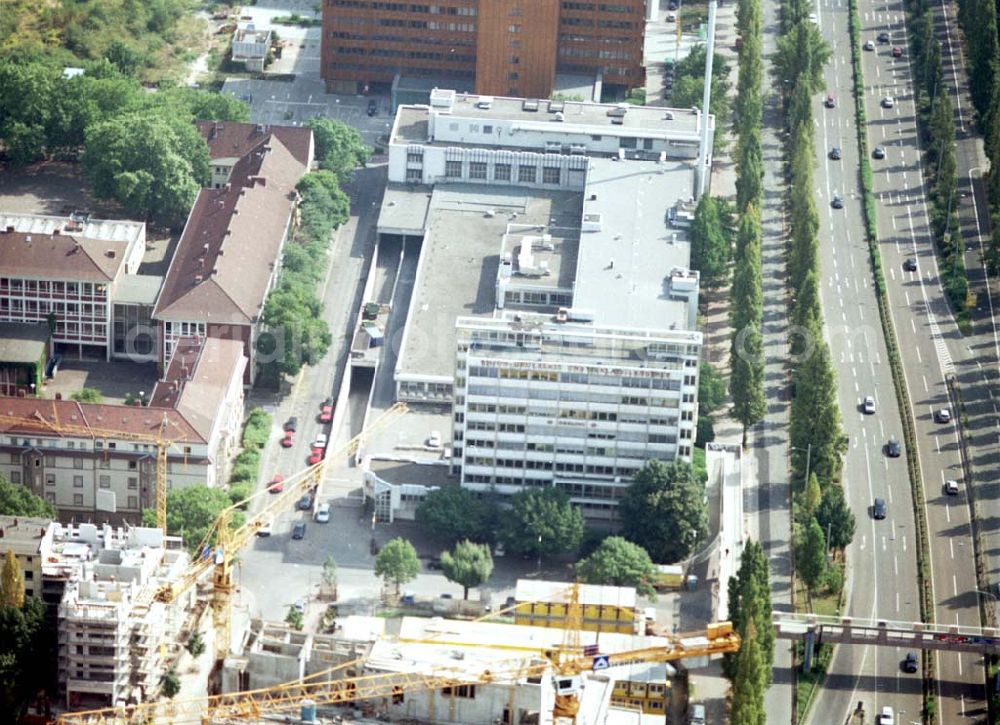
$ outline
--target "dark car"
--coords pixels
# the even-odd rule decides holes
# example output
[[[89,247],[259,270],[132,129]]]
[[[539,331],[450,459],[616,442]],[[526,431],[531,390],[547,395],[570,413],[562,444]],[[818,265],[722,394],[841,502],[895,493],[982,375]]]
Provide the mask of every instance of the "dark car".
[[[429,559],[427,565],[428,570],[442,570],[442,564],[440,558],[434,557]]]
[[[905,271],[916,272],[918,269],[917,259],[911,257],[904,260],[903,267]]]
[[[917,673],[919,664],[918,659],[914,652],[908,652],[905,657],[901,665],[903,671],[909,673]]]
[[[896,46],[892,48],[891,54],[895,58],[900,58],[903,54],[903,50],[900,46]]]
[[[834,108],[836,105],[836,101],[834,96],[832,93],[828,93],[824,102],[824,105],[828,108]]]
[[[292,531],[291,538],[294,540],[300,540],[304,538],[306,530],[306,524],[300,521],[294,524]]]
[[[877,520],[882,520],[886,518],[887,514],[887,506],[885,500],[880,498],[875,498],[873,503],[872,512],[873,518]]]
[[[679,5],[677,1],[678,0],[671,0],[668,4],[668,10],[671,11],[675,11],[678,9]]]
[[[890,42],[890,34],[884,31],[877,34],[877,40],[881,43],[886,44]]]
[[[297,431],[297,417],[291,416],[285,423],[283,427],[283,431],[289,431],[293,432]]]
[[[837,209],[842,209],[844,206],[844,201],[839,195],[835,195],[832,199],[831,204],[832,208]]]
[[[842,152],[840,147],[832,147],[829,153],[829,158],[832,160],[841,160],[842,156]]]
[[[298,500],[297,505],[298,510],[309,510],[312,505],[312,496],[309,494],[305,494]]]
[[[367,115],[370,117],[377,115],[378,110],[378,106],[377,102],[373,99],[368,101],[367,110]]]
[[[901,456],[901,445],[898,440],[892,437],[886,442],[886,455],[893,458]]]
[[[886,152],[883,146],[876,146],[873,151],[873,158],[880,160],[885,159],[886,156]]]

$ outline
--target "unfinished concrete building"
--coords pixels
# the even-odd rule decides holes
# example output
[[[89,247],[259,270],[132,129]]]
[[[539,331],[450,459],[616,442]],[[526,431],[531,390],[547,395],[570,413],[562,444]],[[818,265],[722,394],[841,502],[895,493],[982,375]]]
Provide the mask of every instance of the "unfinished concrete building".
[[[193,608],[195,593],[193,588],[169,605],[153,601],[153,593],[158,586],[179,577],[189,562],[179,537],[166,537],[160,529],[99,527],[84,523],[78,527],[64,527],[60,538],[70,546],[78,562],[76,572],[68,577],[58,612],[59,631],[58,658],[60,694],[69,709],[112,706],[142,702],[156,695],[175,648],[160,648],[166,642],[178,647]]]

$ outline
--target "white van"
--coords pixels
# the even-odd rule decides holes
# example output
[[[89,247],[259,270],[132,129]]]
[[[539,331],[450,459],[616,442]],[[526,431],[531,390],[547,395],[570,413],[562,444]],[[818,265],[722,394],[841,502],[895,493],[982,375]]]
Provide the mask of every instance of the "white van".
[[[314,516],[317,523],[328,523],[330,519],[330,504],[326,503],[323,503],[318,506]]]

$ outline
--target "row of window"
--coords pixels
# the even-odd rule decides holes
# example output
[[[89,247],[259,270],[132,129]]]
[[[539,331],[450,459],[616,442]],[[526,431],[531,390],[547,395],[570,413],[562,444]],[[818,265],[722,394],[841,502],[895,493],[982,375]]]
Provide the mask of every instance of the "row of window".
[[[631,14],[635,8],[633,5],[623,4],[603,3],[581,2],[566,1],[562,3],[562,10],[572,10],[592,12],[611,12],[625,14]]]
[[[561,45],[558,52],[561,57],[584,58],[598,58],[604,60],[615,60],[632,61],[633,55],[631,51],[623,49],[606,49],[596,50],[591,48]]]
[[[327,0],[327,6],[333,7],[371,9],[393,12],[409,12],[431,14],[442,14],[468,16],[477,16],[477,11],[476,7],[396,2],[389,2],[381,0]]]
[[[470,179],[487,180],[488,176],[487,172],[488,166],[486,162],[468,162],[468,176],[463,174],[463,161],[445,161],[445,177],[456,179],[466,178]],[[517,183],[538,183],[538,166],[518,165],[517,170]],[[559,185],[562,181],[561,168],[557,167],[542,167],[542,184]],[[511,181],[512,164],[498,163],[494,165],[493,181]]]
[[[399,64],[389,65],[374,63],[359,63],[343,62],[339,60],[328,62],[328,69],[331,77],[340,77],[344,75],[343,71],[360,71],[372,76],[384,75],[391,78],[400,68]],[[464,80],[472,80],[474,73],[466,68],[423,67],[415,65],[406,69],[407,74],[413,76],[432,76],[438,78],[450,78]]]
[[[100,451],[106,449],[120,451],[126,451],[151,452],[156,450],[155,444],[109,441],[95,440],[93,444],[94,449]],[[6,438],[9,445],[29,447],[33,445],[39,447],[58,448],[62,439],[36,438],[38,439],[11,437]],[[15,464],[20,463],[20,453],[15,452],[10,454],[10,462]],[[72,449],[77,448],[77,441],[65,440],[65,448]],[[55,458],[51,456],[45,456],[46,466],[54,466]],[[79,449],[84,450],[89,448],[88,443],[80,442]],[[184,446],[185,455],[191,454],[191,446]],[[74,459],[82,462],[83,459]]]
[[[24,280],[17,278],[0,277],[0,292],[11,294],[38,294],[79,295],[83,297],[104,297],[107,293],[107,285],[99,283],[83,282],[72,282],[37,280]]]
[[[126,508],[130,510],[139,510],[138,496],[130,496],[126,496],[127,502]],[[84,494],[73,494],[72,499],[72,506],[77,507],[84,507]],[[45,492],[45,500],[53,506],[58,506],[55,492]]]
[[[475,45],[475,40],[471,38],[463,38],[443,37],[422,35],[418,37],[407,35],[379,34],[355,33],[347,31],[329,31],[326,36],[331,39],[335,39],[373,42],[385,42],[404,43],[410,45],[417,43],[424,45],[445,45],[450,48]],[[455,31],[464,31],[466,27],[454,24],[448,24],[448,28],[440,28]]]
[[[82,317],[98,321],[104,320],[107,313],[107,305],[98,303],[88,303],[64,302],[47,299],[27,299],[5,296],[0,299],[0,313],[6,313],[15,314],[19,313],[47,315],[51,312],[59,316]]]
[[[590,373],[561,372],[541,370],[529,370],[517,368],[503,368],[474,365],[469,370],[470,375],[477,378],[486,378],[515,379],[601,386],[608,386],[641,389],[652,389],[676,391],[681,389],[681,380],[663,377],[646,377],[606,375]],[[696,375],[684,375],[682,384],[690,387],[696,385]]]

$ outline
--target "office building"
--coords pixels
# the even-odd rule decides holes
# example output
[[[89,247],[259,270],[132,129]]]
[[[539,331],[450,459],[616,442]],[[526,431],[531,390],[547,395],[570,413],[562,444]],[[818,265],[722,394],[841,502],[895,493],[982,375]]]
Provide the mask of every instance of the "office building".
[[[326,0],[323,7],[321,71],[329,92],[354,93],[387,88],[404,75],[482,94],[547,98],[554,92],[557,73],[583,76],[617,92],[643,85],[642,54],[647,0],[618,0],[614,2],[569,2],[561,0],[434,0],[419,2],[387,2],[380,0]]]

